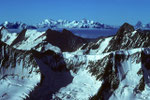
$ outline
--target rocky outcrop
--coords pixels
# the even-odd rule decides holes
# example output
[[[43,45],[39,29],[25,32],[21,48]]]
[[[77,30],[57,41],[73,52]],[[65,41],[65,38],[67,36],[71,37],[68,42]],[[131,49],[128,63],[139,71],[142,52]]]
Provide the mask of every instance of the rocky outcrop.
[[[27,29],[23,29],[18,35],[16,39],[12,42],[11,46],[12,46],[24,40],[25,40],[25,36]]]
[[[109,52],[119,50],[124,49],[128,50],[127,49],[139,48],[146,47],[146,48],[150,46],[149,41],[150,43],[150,33],[149,35],[150,31],[145,32],[145,31],[138,30],[134,30],[133,26],[129,25],[130,24],[125,23],[119,30],[117,33],[112,39],[109,43],[109,44],[105,50],[103,51],[105,52]]]
[[[71,32],[65,29],[61,32],[55,31],[50,29],[46,31],[47,36],[46,41],[47,41],[53,45],[59,47],[63,52],[67,51],[71,52],[76,50],[78,48],[85,43],[87,43],[87,40],[83,38],[76,36]]]

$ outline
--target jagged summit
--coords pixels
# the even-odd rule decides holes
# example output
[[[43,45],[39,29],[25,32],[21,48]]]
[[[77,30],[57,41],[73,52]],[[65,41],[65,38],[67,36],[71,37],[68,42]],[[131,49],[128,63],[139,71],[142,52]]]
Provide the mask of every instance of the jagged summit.
[[[107,52],[114,51],[122,49],[130,49],[144,47],[148,47],[149,45],[149,39],[147,38],[150,38],[150,34],[147,33],[150,33],[150,31],[144,32],[146,31],[139,30],[141,31],[137,30],[134,30],[134,27],[131,25],[127,23],[124,24],[124,25],[120,27],[119,31],[117,33],[110,42],[108,47],[105,49],[105,53],[107,50]]]
[[[140,21],[138,21],[135,26],[136,29],[140,29],[143,28],[143,23]]]
[[[82,44],[87,42],[86,39],[76,36],[71,32],[65,29],[61,32],[55,31],[50,29],[49,28],[46,32],[47,35],[46,40],[47,41],[52,44],[52,45],[57,46],[63,51],[73,51],[80,47]]]
[[[127,23],[124,23],[120,28],[117,33],[117,34],[121,34],[130,32],[134,31],[134,27],[131,25]]]
[[[127,50],[135,48],[141,48],[150,47],[150,31],[148,30],[134,30],[134,27],[131,25],[127,23],[126,23],[122,25],[118,31],[116,35],[108,37],[102,38],[101,38],[96,42],[98,43],[89,43],[87,44],[82,46],[81,50],[79,50],[81,54],[81,52],[84,54],[95,54],[95,53],[97,54],[106,53],[114,51],[122,50],[123,49]]]

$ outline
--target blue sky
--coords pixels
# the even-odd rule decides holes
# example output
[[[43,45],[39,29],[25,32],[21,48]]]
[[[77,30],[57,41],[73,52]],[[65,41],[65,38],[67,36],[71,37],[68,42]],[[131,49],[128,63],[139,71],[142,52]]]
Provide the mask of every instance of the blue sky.
[[[134,24],[138,21],[140,20],[144,23],[146,23],[150,22],[150,0],[1,0],[0,5],[0,23],[1,23],[7,20],[8,21],[21,21],[30,24],[35,24],[40,22],[44,19],[52,19],[56,20],[60,19],[75,20],[80,20],[84,18],[108,24],[115,25],[120,25],[124,23],[124,22],[128,22],[132,24]]]

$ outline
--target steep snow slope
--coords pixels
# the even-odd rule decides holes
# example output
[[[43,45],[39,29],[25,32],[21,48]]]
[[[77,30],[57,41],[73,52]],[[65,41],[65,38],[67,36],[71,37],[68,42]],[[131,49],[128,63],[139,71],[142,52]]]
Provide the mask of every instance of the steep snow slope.
[[[129,99],[136,100],[148,100],[150,99],[149,95],[150,89],[150,84],[149,77],[150,75],[149,70],[146,65],[150,63],[146,61],[149,61],[149,55],[150,49],[143,49],[133,54],[125,55],[127,56],[131,55],[132,56],[122,62],[117,62],[116,66],[118,66],[118,74],[120,82],[119,86],[110,98],[110,100],[125,100]],[[123,55],[123,53],[118,54],[121,55],[119,54]],[[143,61],[144,58],[144,63]]]
[[[45,37],[44,32],[39,32],[35,30],[24,30],[26,31],[22,31],[21,34],[18,35],[18,36],[11,45],[13,45],[14,48],[26,50],[30,50],[38,44],[41,43],[45,38],[46,40],[46,35]],[[14,42],[17,41],[19,42]]]
[[[49,50],[53,50],[57,52],[61,52],[61,51],[58,47],[54,46],[49,43],[43,40],[47,39],[46,38],[46,36],[45,32],[40,32],[36,30],[31,29],[25,30],[27,29],[22,30],[21,32],[17,34],[18,33],[11,33],[4,27],[2,27],[0,31],[0,36],[1,41],[5,42],[7,44],[12,46],[17,49],[22,50],[28,50],[35,49],[40,52],[41,51],[45,52],[45,51]]]
[[[73,53],[76,54],[80,54],[78,55],[85,54],[96,55],[96,54],[100,55],[98,54],[102,54],[107,47],[110,42],[110,40],[114,37],[108,37],[106,38],[101,38],[95,43],[91,42],[87,43],[82,46],[77,50]]]
[[[59,92],[58,92],[54,94],[53,95],[53,99],[56,100],[54,99],[69,100],[87,100],[98,92],[99,86],[100,86],[102,82],[101,81],[97,81],[96,78],[89,73],[88,70],[84,69],[80,69],[76,75],[75,74],[72,82],[71,84],[70,84],[66,87],[60,89]]]
[[[96,99],[111,100],[149,100],[149,93],[150,89],[149,84],[149,69],[147,69],[145,65],[147,65],[150,63],[146,61],[149,60],[149,49],[132,49],[134,50],[120,51],[114,52],[104,58],[103,60],[97,61],[97,63],[91,63],[90,67],[92,67],[90,70],[91,73],[97,77],[97,79],[102,80],[103,80],[102,86],[100,87],[99,91],[95,96],[90,99],[95,100]],[[142,56],[147,56],[145,57]],[[105,62],[106,64],[103,63]],[[144,62],[143,60],[144,58]]]
[[[53,99],[71,100],[87,100],[95,94],[97,93],[100,86],[102,82],[103,81],[100,81],[96,80],[96,77],[92,76],[90,72],[89,74],[89,68],[87,68],[88,65],[90,61],[92,61],[94,62],[101,59],[108,54],[102,55],[76,55],[72,54],[65,52],[67,53],[63,53],[63,56],[66,63],[68,69],[71,69],[72,76],[74,77],[72,83],[71,83],[67,86],[62,88],[55,94],[53,94]],[[96,59],[93,59],[94,58]]]
[[[62,51],[58,48],[59,47],[54,46],[49,43],[44,40],[46,40],[46,36],[45,32],[40,32],[36,30],[30,29],[31,30],[27,29],[29,30],[23,30],[14,40],[11,44],[11,46],[12,46],[17,49],[22,50],[29,50],[33,49],[40,52],[40,51],[44,52],[48,50],[52,50],[59,53],[60,52]]]
[[[9,33],[5,27],[1,27],[0,30],[0,40],[10,45],[16,38],[17,37],[17,33]]]
[[[9,46],[2,42],[0,42],[0,78],[0,100],[22,100],[28,96],[28,95],[40,81],[40,76],[41,78],[40,71],[38,65],[37,65],[35,60],[30,52],[22,51],[17,50]]]

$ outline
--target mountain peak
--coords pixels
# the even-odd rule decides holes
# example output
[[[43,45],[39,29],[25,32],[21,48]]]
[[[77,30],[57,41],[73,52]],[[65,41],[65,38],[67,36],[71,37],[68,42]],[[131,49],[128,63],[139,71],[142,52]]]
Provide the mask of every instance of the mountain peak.
[[[140,21],[139,20],[135,26],[135,28],[139,28],[138,29],[143,27],[143,23]]]
[[[59,47],[62,51],[67,52],[65,51],[71,52],[75,50],[86,42],[87,41],[83,38],[76,36],[71,32],[65,29],[61,32],[49,29],[46,31],[46,34],[47,36],[46,41],[47,41],[53,45]]]
[[[120,28],[117,33],[118,34],[126,33],[129,32],[133,32],[135,30],[133,26],[127,23],[124,23]]]

